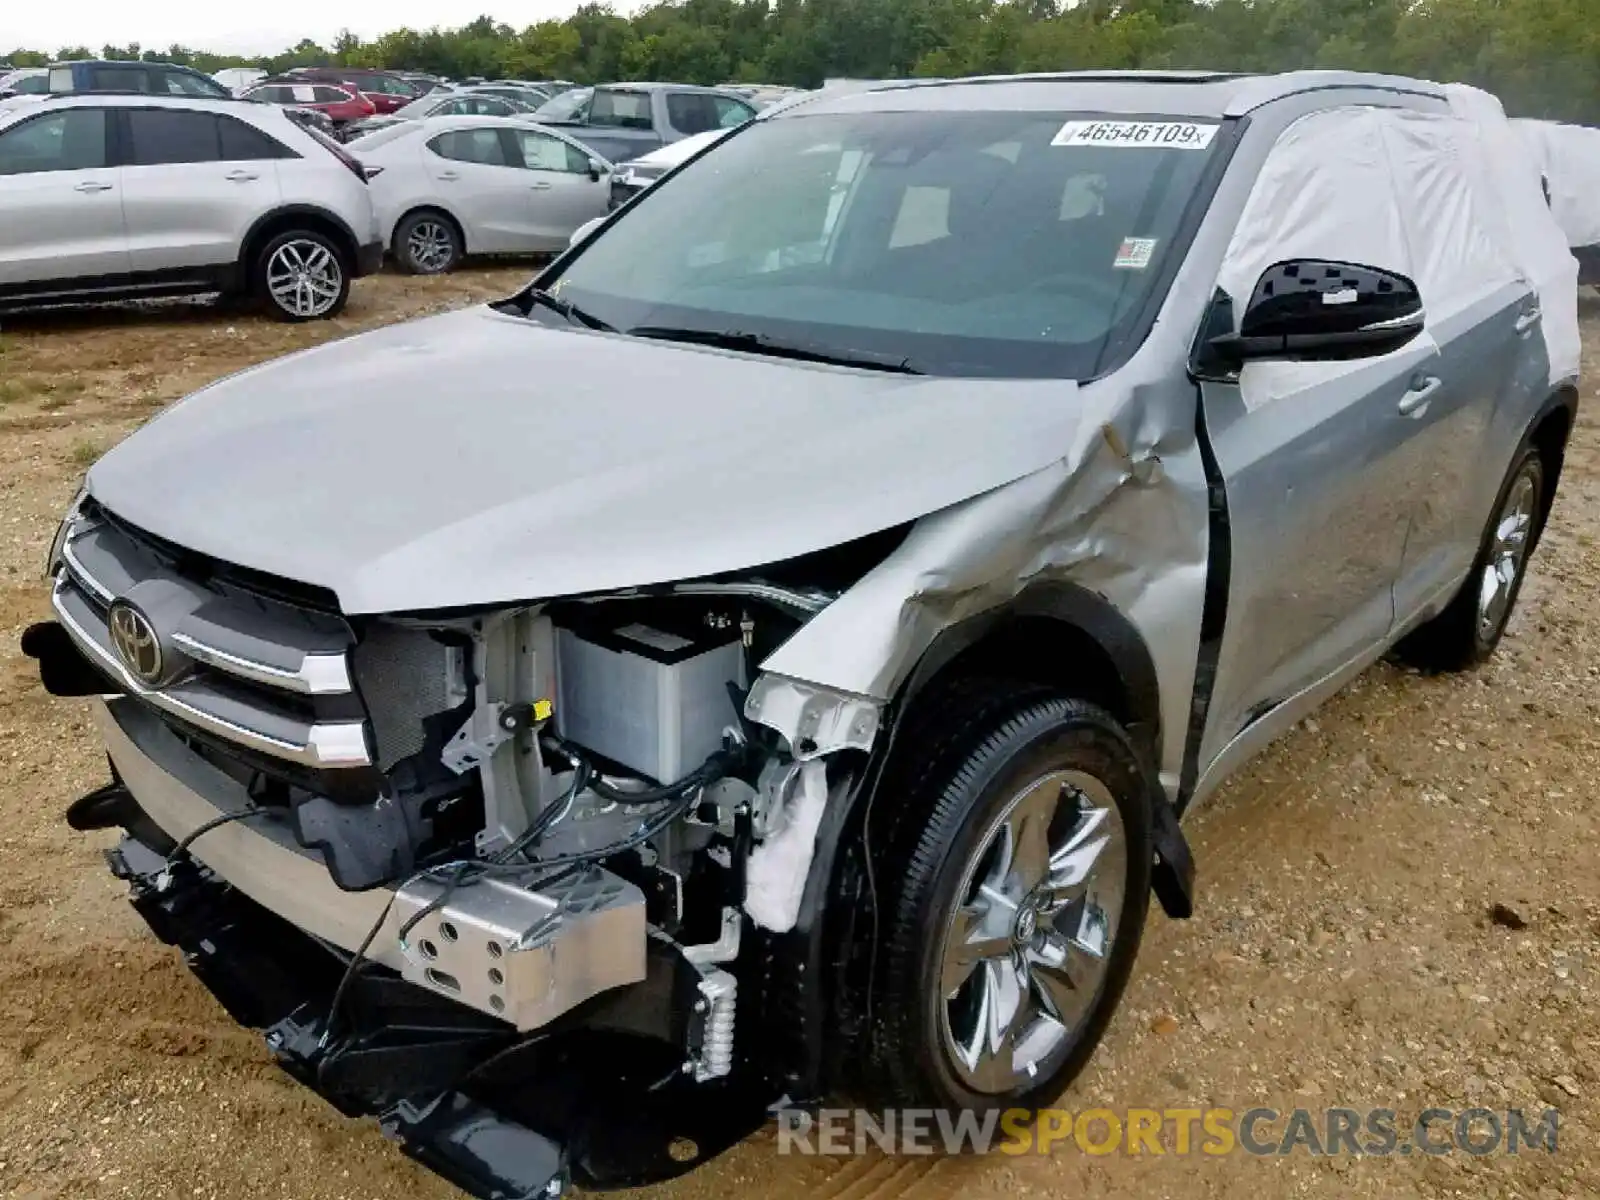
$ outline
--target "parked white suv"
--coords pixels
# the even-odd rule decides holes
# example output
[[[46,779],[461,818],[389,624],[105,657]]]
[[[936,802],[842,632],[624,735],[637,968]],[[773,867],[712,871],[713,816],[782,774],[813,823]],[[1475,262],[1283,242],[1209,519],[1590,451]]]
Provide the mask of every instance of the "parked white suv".
[[[0,309],[57,303],[218,292],[255,295],[275,317],[296,322],[334,316],[347,301],[351,279],[378,270],[383,254],[371,197],[361,167],[335,144],[294,123],[276,107],[238,101],[140,95],[57,96],[0,114]]]

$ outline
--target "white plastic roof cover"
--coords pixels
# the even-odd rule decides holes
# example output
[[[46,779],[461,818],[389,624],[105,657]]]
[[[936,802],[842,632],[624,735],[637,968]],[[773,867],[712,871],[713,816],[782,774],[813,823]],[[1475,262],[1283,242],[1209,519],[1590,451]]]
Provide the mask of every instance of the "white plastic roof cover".
[[[1545,121],[1523,119],[1510,122],[1548,181],[1551,193],[1549,205],[1571,248],[1600,246],[1600,129]]]
[[[1451,85],[1449,115],[1376,107],[1352,107],[1311,114],[1287,129],[1265,162],[1224,262],[1218,283],[1242,306],[1265,268],[1291,258],[1322,258],[1394,270],[1413,278],[1422,293],[1430,330],[1509,284],[1525,282],[1539,291],[1552,384],[1577,376],[1580,350],[1576,306],[1576,265],[1543,199],[1538,170],[1525,153],[1494,97],[1475,89]],[[1240,380],[1245,401],[1251,408],[1359,368],[1361,363],[1251,363]]]

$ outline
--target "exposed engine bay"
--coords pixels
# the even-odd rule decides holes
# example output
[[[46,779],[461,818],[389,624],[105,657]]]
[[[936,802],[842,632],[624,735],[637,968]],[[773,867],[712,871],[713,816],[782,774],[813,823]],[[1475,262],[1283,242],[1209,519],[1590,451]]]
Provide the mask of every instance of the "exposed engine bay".
[[[677,946],[700,970],[706,1020],[693,1073],[704,1079],[730,1070],[735,980],[717,966],[737,956],[750,866],[760,841],[774,844],[804,798],[803,767],[780,734],[746,716],[755,664],[798,625],[805,606],[822,598],[795,592],[786,609],[740,596],[657,596],[532,607],[426,627],[445,678],[431,694],[454,702],[441,712],[421,714],[423,748],[390,767],[393,793],[353,808],[323,797],[293,807],[298,839],[320,849],[342,888],[396,887],[392,909],[376,936],[396,936],[404,950],[406,979],[528,1030],[541,1027],[601,991],[645,979],[647,939]],[[785,898],[762,896],[754,913],[781,926]]]

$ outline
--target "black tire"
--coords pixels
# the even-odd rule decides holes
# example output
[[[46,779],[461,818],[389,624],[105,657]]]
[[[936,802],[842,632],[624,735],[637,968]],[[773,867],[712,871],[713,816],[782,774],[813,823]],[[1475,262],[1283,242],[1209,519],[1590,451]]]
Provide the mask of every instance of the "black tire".
[[[1445,609],[1403,639],[1396,648],[1397,657],[1421,670],[1434,673],[1461,671],[1483,663],[1497,648],[1518,599],[1528,562],[1543,519],[1545,478],[1544,464],[1537,448],[1525,447],[1517,456],[1501,487],[1470,571],[1460,590]],[[1492,565],[1505,563],[1497,532],[1524,496],[1531,496],[1533,506],[1524,527],[1522,544],[1502,604],[1492,613],[1485,613],[1484,580]]]
[[[346,250],[327,235],[310,229],[292,229],[275,235],[260,249],[252,269],[252,292],[270,315],[279,320],[294,323],[333,318],[342,312],[348,300],[351,282],[351,265]],[[297,264],[304,268],[304,279],[296,280]]]
[[[460,229],[450,217],[436,210],[420,210],[409,214],[397,225],[392,244],[392,252],[397,265],[406,273],[417,275],[433,275],[446,273],[454,269],[464,256],[464,246]]]
[[[907,752],[920,758],[921,766],[886,778],[897,817],[873,859],[883,909],[867,1046],[867,1070],[856,1086],[870,1099],[885,1105],[979,1111],[1013,1108],[1036,1109],[1057,1097],[1083,1068],[1102,1036],[1130,975],[1148,910],[1153,852],[1150,784],[1128,735],[1109,714],[1092,705],[1041,690],[991,683],[937,707],[958,717],[915,730]],[[947,998],[946,933],[959,907],[970,913],[974,873],[1002,818],[1028,782],[1068,770],[1099,781],[1114,804],[1123,836],[1122,891],[1097,987],[1083,989],[1088,1006],[1060,1044],[1036,1062],[1037,1074],[1016,1076],[1004,1087],[963,1075],[952,1030],[974,987],[982,991],[981,966]],[[1052,918],[1039,915],[1040,936],[1054,936]],[[1054,1006],[1040,994],[1028,993],[1045,1014]],[[1069,799],[1055,815],[1075,820]],[[1023,933],[1019,918],[1011,933],[1014,942]]]

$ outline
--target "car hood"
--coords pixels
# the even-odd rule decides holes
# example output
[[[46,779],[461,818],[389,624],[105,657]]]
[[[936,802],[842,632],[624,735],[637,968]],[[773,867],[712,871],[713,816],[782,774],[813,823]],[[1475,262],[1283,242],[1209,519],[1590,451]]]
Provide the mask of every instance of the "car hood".
[[[1069,452],[1078,418],[1074,383],[925,378],[788,361],[549,326],[484,307],[408,323],[315,348],[227,377],[174,406],[96,463],[87,477],[90,494],[121,518],[172,542],[232,563],[331,589],[351,614],[461,607],[579,594],[701,577],[777,562],[890,528],[1028,475]]]

